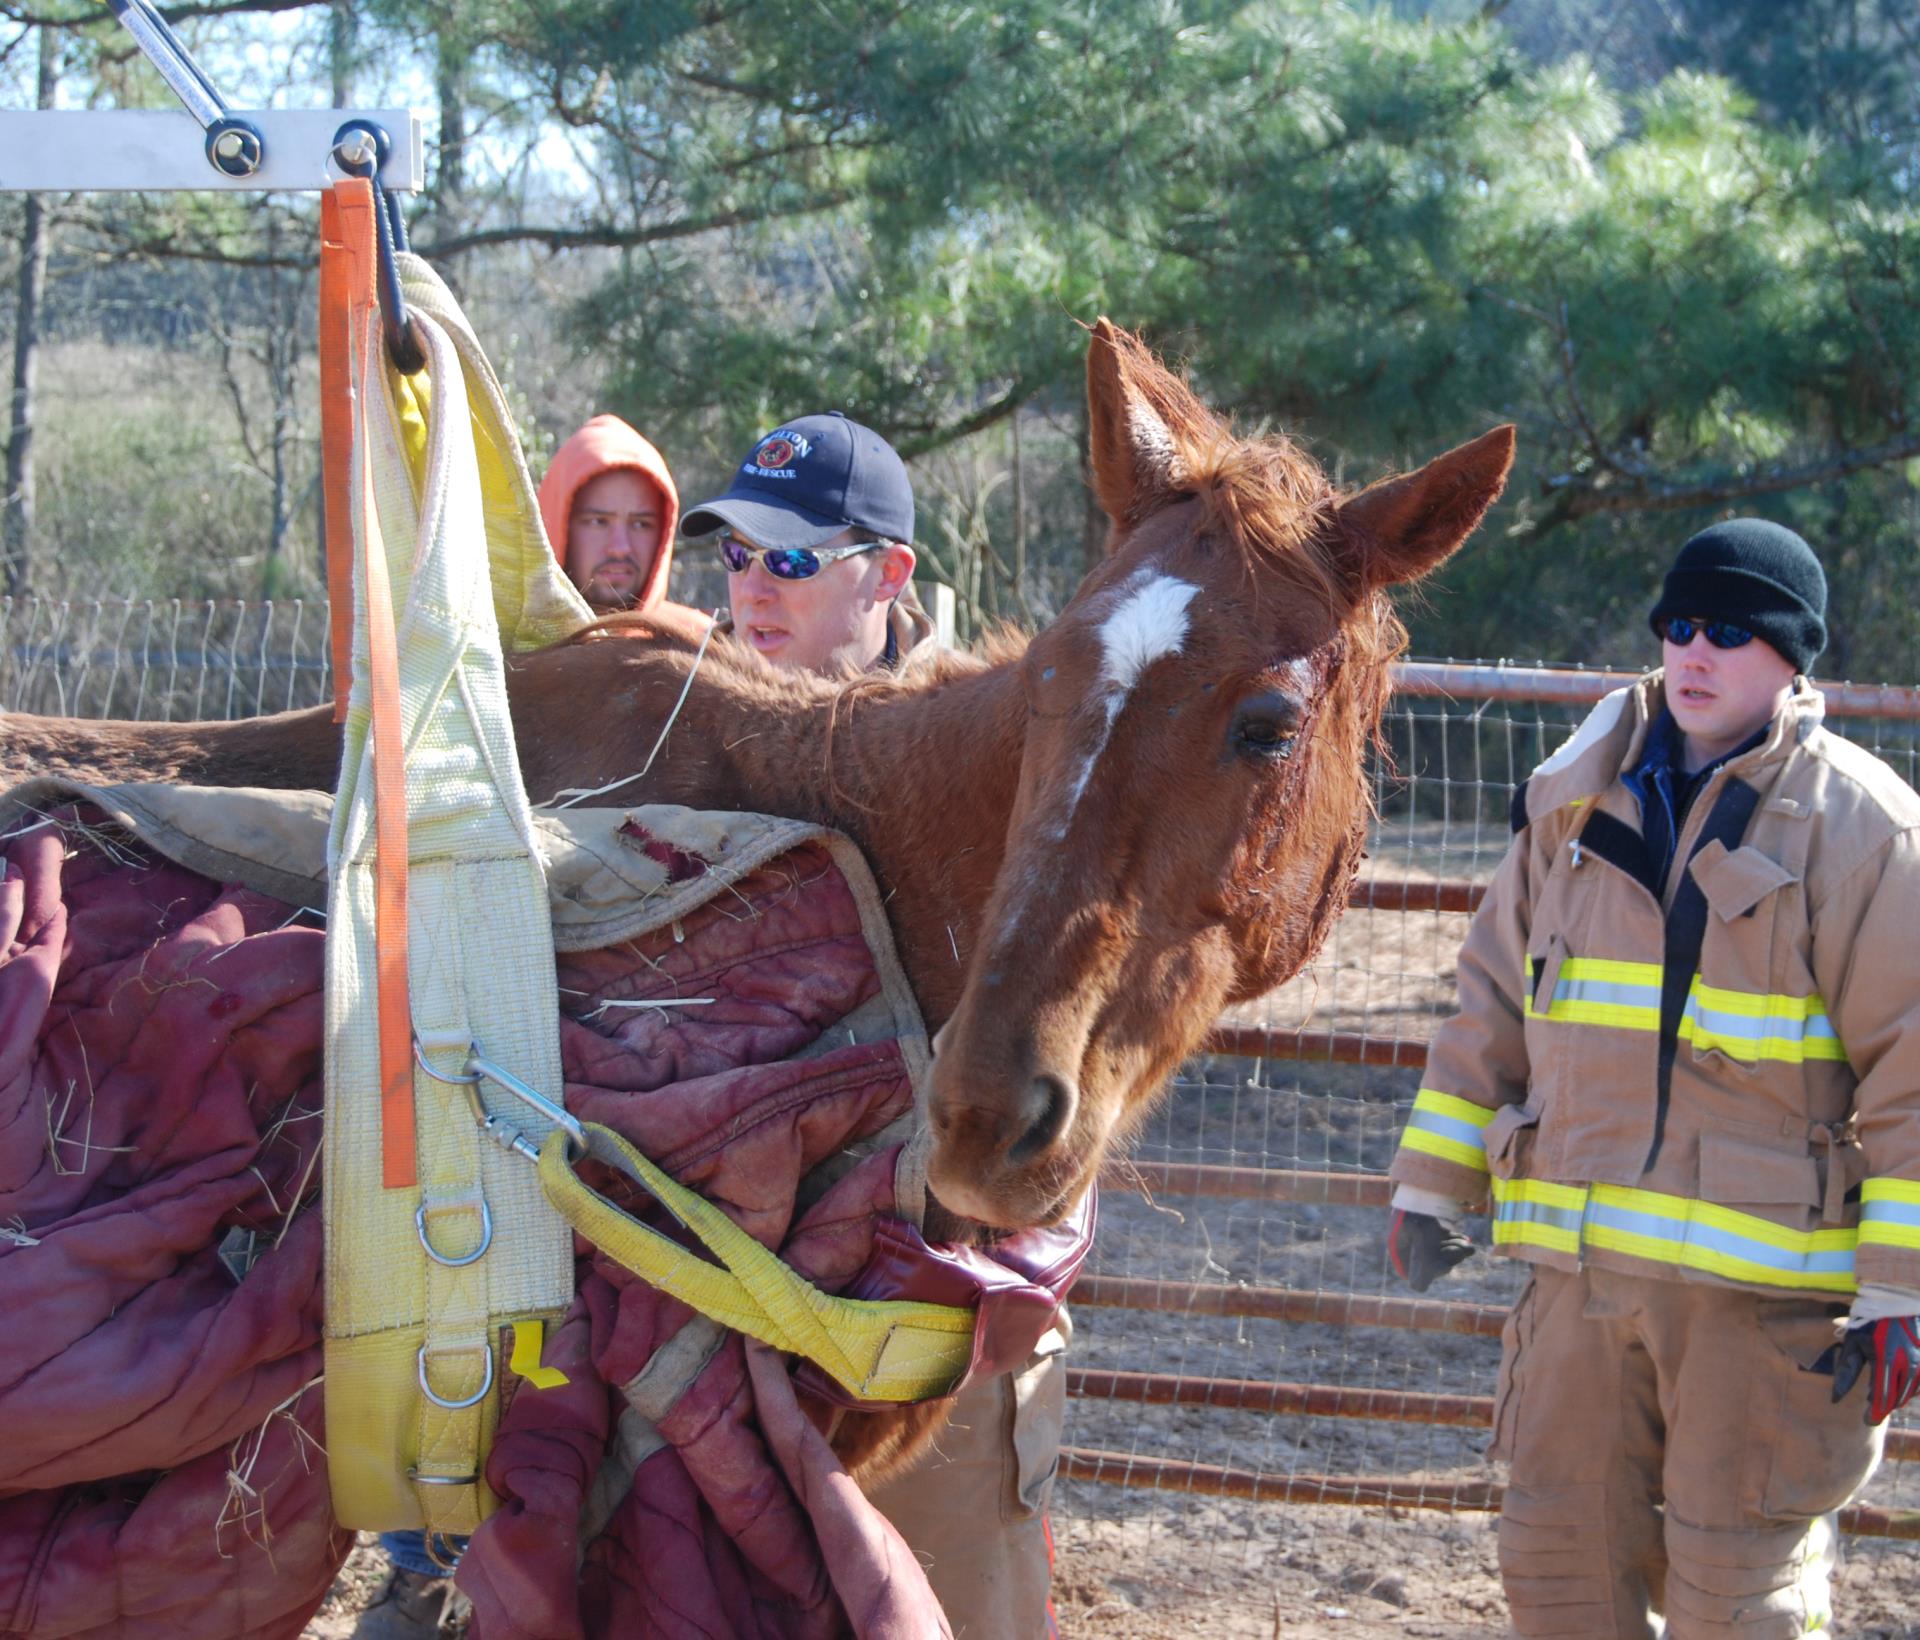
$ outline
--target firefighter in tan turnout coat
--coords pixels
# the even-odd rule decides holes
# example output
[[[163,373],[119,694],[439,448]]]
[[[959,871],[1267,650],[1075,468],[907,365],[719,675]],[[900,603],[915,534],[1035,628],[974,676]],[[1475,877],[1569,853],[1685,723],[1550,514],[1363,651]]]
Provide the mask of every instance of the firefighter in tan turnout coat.
[[[1419,1290],[1470,1253],[1464,1214],[1490,1201],[1495,1248],[1534,1266],[1506,1328],[1492,1453],[1511,1464],[1498,1541],[1513,1629],[1524,1637],[1799,1636],[1825,1633],[1835,1514],[1878,1462],[1885,1418],[1920,1385],[1920,800],[1885,763],[1822,728],[1823,698],[1803,677],[1825,641],[1825,576],[1804,540],[1778,525],[1739,519],[1701,532],[1683,547],[1652,616],[1665,667],[1607,698],[1515,794],[1515,838],[1459,955],[1460,1014],[1440,1031],[1394,1164],[1393,1264]]]

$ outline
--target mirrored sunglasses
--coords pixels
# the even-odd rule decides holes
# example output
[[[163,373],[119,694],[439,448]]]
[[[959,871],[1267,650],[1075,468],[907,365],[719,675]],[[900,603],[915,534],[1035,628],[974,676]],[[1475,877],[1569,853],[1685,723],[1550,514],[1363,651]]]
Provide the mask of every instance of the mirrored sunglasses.
[[[799,581],[813,578],[827,563],[878,550],[886,543],[872,542],[815,548],[764,548],[749,543],[730,533],[722,533],[718,540],[719,552],[729,574],[744,574],[756,556],[761,558],[769,573],[782,580]]]
[[[1697,633],[1704,635],[1711,646],[1722,650],[1737,649],[1750,643],[1755,635],[1751,631],[1722,621],[1702,621],[1682,616],[1670,616],[1662,624],[1662,635],[1677,647],[1686,647]]]

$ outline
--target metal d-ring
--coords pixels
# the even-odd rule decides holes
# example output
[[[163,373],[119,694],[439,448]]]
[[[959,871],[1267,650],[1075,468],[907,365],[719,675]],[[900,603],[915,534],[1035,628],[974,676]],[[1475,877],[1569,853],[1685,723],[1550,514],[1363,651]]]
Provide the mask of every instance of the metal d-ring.
[[[457,1346],[451,1349],[440,1347],[434,1353],[469,1353],[475,1350],[482,1354],[485,1368],[483,1384],[475,1394],[463,1400],[450,1400],[442,1398],[431,1388],[427,1374],[427,1358],[430,1346],[423,1345],[417,1355],[417,1376],[420,1389],[429,1401],[446,1410],[463,1410],[479,1404],[491,1391],[494,1377],[493,1352],[491,1346]]]
[[[465,1487],[478,1484],[481,1478],[478,1472],[462,1476],[440,1476],[422,1474],[416,1466],[407,1470],[407,1478],[411,1484],[430,1486]]]
[[[478,1201],[481,1223],[481,1237],[479,1245],[470,1254],[460,1257],[451,1257],[441,1254],[432,1244],[426,1226],[427,1205],[423,1200],[416,1209],[416,1228],[419,1241],[427,1255],[436,1262],[448,1268],[463,1268],[476,1262],[488,1252],[493,1235],[493,1224],[486,1200],[483,1195]]]
[[[446,1084],[460,1086],[470,1086],[479,1082],[481,1077],[478,1071],[449,1074],[437,1070],[427,1058],[417,1033],[413,1038],[413,1053],[417,1064],[431,1077]],[[473,1045],[469,1042],[468,1049],[470,1064]]]

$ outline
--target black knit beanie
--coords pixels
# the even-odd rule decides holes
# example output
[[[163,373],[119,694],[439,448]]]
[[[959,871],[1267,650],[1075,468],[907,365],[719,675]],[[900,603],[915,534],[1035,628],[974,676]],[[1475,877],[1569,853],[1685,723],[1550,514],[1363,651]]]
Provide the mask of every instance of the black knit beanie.
[[[1662,593],[1649,618],[1655,633],[1663,636],[1662,625],[1671,616],[1692,616],[1745,627],[1764,639],[1803,674],[1826,645],[1826,580],[1821,565],[1806,541],[1793,530],[1767,520],[1744,518],[1716,524],[1687,539],[1665,579]]]

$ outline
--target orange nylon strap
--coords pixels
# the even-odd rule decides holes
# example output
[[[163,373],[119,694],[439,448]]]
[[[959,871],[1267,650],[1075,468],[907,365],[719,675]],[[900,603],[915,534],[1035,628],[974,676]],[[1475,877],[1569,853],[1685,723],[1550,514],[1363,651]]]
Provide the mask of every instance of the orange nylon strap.
[[[330,644],[336,724],[345,720],[351,676],[353,538],[351,525],[353,428],[351,308],[357,291],[371,301],[375,278],[371,186],[363,179],[346,179],[322,195],[319,268],[319,323],[317,343],[322,427],[323,518],[331,626]]]
[[[340,414],[327,424],[328,454],[334,454],[333,436],[344,436],[338,471],[345,476],[346,502],[335,512],[332,488],[327,492],[330,599],[333,599],[337,705],[343,680],[351,680],[350,649],[344,666],[339,649],[343,633],[351,637],[352,531],[350,526],[356,499],[365,551],[371,738],[375,808],[374,895],[383,1186],[389,1189],[412,1187],[417,1179],[409,962],[407,797],[401,729],[397,647],[387,555],[374,497],[369,411],[375,395],[383,390],[386,365],[376,298],[376,231],[372,185],[366,179],[342,179],[322,202],[332,206],[330,225],[323,216],[323,330],[330,320],[324,275],[327,252],[337,251],[332,307],[344,346],[340,355],[346,391],[325,401]],[[338,553],[333,521],[337,515],[344,527],[345,545]],[[345,601],[338,588],[342,569],[346,577]]]

